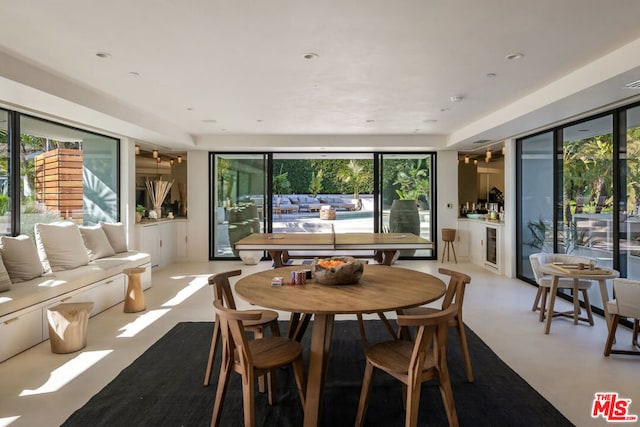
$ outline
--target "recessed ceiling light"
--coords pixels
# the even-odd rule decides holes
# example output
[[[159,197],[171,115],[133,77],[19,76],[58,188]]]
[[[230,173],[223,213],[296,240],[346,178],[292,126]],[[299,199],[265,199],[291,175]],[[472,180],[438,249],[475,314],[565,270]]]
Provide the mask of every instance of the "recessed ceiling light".
[[[435,123],[438,121],[435,119],[425,119],[424,118],[423,123]]]
[[[305,58],[303,59],[311,60],[316,59],[320,56],[318,54],[311,52],[309,53],[308,53],[303,56]]]
[[[505,59],[510,60],[515,60],[520,59],[524,57],[524,54],[520,53],[513,53],[505,56]]]
[[[459,95],[457,96],[451,96],[450,99],[451,102],[459,102],[463,100],[464,98],[465,97]]]
[[[372,123],[376,121],[373,119],[368,119],[367,118],[366,123]]]
[[[95,55],[101,58],[108,58],[112,56],[110,53],[106,52],[99,52]]]
[[[263,119],[257,119],[256,122],[261,123],[263,122]]]
[[[416,129],[415,128],[414,133],[417,133],[421,131],[421,129]]]
[[[449,111],[449,108],[444,108],[440,109],[441,112],[445,112]]]
[[[128,74],[134,77],[139,77],[140,75],[139,73],[134,71],[130,71]]]
[[[587,133],[585,132],[590,132],[590,130],[588,129],[579,129],[578,132],[583,132]]]
[[[187,107],[186,110],[188,111],[192,111],[195,109],[192,107]]]
[[[203,121],[203,123],[217,123],[217,120],[215,119],[205,119],[201,121]]]
[[[497,74],[495,73],[487,73],[486,76],[488,78],[493,78],[497,77]]]

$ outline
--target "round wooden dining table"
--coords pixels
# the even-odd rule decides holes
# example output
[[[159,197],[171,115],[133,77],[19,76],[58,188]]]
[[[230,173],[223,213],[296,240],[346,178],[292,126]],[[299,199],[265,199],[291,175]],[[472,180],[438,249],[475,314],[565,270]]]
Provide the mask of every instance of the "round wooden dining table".
[[[383,265],[365,265],[363,275],[357,284],[345,285],[324,285],[317,283],[312,279],[303,285],[293,286],[288,285],[272,286],[271,279],[275,276],[282,276],[288,284],[291,271],[304,269],[304,266],[291,266],[255,273],[242,278],[236,284],[234,289],[239,297],[252,304],[267,308],[296,313],[312,314],[313,317],[306,399],[304,411],[304,426],[318,426],[322,395],[332,337],[334,319],[337,314],[357,314],[388,312],[421,305],[437,300],[445,293],[446,286],[442,280],[426,273],[408,269]]]

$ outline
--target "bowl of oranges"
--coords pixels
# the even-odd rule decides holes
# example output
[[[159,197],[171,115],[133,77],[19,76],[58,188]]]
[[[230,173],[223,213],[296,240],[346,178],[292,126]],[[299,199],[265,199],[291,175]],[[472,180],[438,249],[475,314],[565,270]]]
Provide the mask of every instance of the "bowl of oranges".
[[[330,258],[318,258],[314,259],[311,269],[312,275],[316,282],[326,285],[341,285],[358,283],[363,273],[363,264],[358,260],[352,257],[332,257]]]

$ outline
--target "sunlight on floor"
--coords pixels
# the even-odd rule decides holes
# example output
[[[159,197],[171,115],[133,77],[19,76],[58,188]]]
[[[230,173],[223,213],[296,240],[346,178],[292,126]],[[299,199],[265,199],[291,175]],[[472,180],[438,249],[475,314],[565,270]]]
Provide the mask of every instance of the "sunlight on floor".
[[[161,310],[153,310],[146,313],[142,315],[132,322],[131,322],[119,330],[125,331],[116,337],[118,338],[131,337],[135,336],[141,331],[152,324],[161,317],[168,313],[171,309],[163,309]]]
[[[83,352],[60,367],[52,371],[47,382],[37,389],[33,390],[23,390],[19,396],[29,396],[38,394],[49,393],[57,391],[76,377],[84,372],[113,351],[114,350],[105,350],[101,351],[89,351]]]
[[[194,294],[199,290],[208,284],[206,275],[201,277],[197,277],[188,284],[188,286],[178,292],[175,297],[162,304],[162,307],[172,307],[177,305],[181,303]]]
[[[8,426],[21,417],[19,416],[16,416],[12,417],[8,417],[0,418],[0,427],[4,427]]]

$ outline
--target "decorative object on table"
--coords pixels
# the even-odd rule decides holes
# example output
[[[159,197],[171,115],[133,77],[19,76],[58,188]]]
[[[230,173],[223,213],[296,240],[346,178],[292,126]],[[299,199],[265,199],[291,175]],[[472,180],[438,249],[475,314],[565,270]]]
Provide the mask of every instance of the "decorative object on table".
[[[157,214],[157,218],[161,218],[161,207],[173,184],[175,180],[169,181],[163,180],[161,176],[158,180],[152,181],[147,180],[146,185],[150,199],[152,203],[153,209]]]
[[[485,215],[483,214],[472,213],[468,213],[467,215],[466,213],[467,218],[474,219],[480,219],[485,217]]]
[[[318,283],[328,285],[338,285],[353,284],[357,283],[362,276],[363,272],[363,264],[358,260],[352,257],[330,257],[332,258],[314,259],[311,269],[312,276]]]
[[[174,219],[174,217],[173,212],[169,211],[171,212],[168,212],[167,217],[169,219]]]
[[[157,220],[158,218],[158,214],[156,210],[150,210],[148,214],[148,216],[150,219]]]
[[[142,205],[138,204],[137,206],[136,204],[136,212],[135,216],[136,222],[137,223],[141,222],[143,216],[145,212],[145,207]]]

